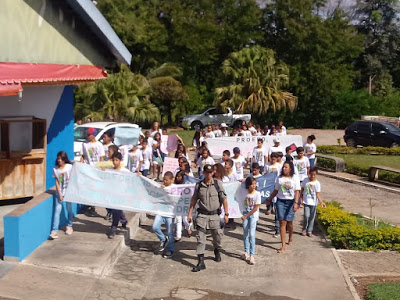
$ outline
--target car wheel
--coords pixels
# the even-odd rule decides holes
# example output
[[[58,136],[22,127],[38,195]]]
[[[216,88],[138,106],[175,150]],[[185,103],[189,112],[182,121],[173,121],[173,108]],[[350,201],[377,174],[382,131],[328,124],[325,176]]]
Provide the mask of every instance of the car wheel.
[[[395,142],[391,144],[391,148],[398,148],[399,146],[400,145],[396,142]]]
[[[203,124],[199,121],[196,121],[192,122],[191,126],[192,130],[194,130],[198,131],[202,129],[203,128]]]
[[[350,140],[349,138],[346,142],[347,147],[355,147],[357,146],[355,140],[350,138]]]

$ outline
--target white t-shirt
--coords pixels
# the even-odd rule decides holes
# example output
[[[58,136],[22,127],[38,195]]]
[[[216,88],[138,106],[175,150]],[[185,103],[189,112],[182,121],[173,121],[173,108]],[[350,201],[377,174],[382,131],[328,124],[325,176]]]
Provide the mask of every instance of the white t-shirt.
[[[82,152],[84,159],[84,163],[89,164],[94,166],[96,162],[99,162],[101,157],[105,156],[104,149],[103,145],[98,141],[94,141],[96,142],[87,142],[82,144]]]
[[[150,137],[147,139],[148,145],[152,146],[154,141],[155,140],[151,137]]]
[[[209,156],[208,158],[204,159],[202,158],[204,157],[200,157],[197,161],[197,165],[200,169],[200,174],[198,175],[202,175],[203,173],[203,169],[206,164],[214,165],[215,163],[214,159],[213,158]]]
[[[146,149],[141,151],[142,152],[143,162],[141,167],[141,171],[150,169],[150,163],[152,159],[153,153],[151,148],[147,146]]]
[[[238,178],[236,172],[233,171],[232,173],[228,175],[228,174],[223,178],[227,178],[227,182],[233,182],[238,181]]]
[[[215,138],[215,134],[212,130],[211,132],[207,132],[205,136],[207,138]]]
[[[252,157],[253,155],[254,159],[254,162],[258,163],[260,167],[263,167],[265,164],[265,156],[267,156],[268,155],[267,150],[263,147],[261,148],[255,147],[253,151]]]
[[[307,168],[311,166],[307,157],[303,156],[302,159],[296,159],[293,161],[294,165],[298,172],[299,180],[302,181],[306,178],[308,177],[308,173]]]
[[[119,148],[119,152],[121,153],[122,157],[123,165],[126,166],[128,165],[129,155],[129,151],[132,147],[132,145],[121,145]]]
[[[115,167],[113,167],[109,169],[110,171],[119,172],[129,172],[129,170],[127,168],[123,167],[120,168],[122,169],[117,170],[113,168]]]
[[[244,206],[247,212],[249,212],[254,209],[254,207],[255,205],[261,205],[261,195],[259,191],[254,191],[254,192],[250,194],[250,193],[247,194],[244,201]],[[258,220],[259,218],[259,206],[258,207],[257,211],[253,213],[255,220]]]
[[[222,134],[221,130],[217,129],[219,130],[214,130],[214,133],[215,137],[221,137],[222,135]]]
[[[315,144],[313,143],[309,144],[307,143],[304,145],[305,153],[314,152],[318,151],[317,150],[317,148]],[[315,159],[315,154],[311,154],[313,155],[308,156],[309,159]]]
[[[302,197],[303,197],[303,203],[307,205],[317,206],[318,202],[317,193],[321,192],[321,186],[319,181],[318,180],[312,181],[309,180],[309,178],[305,178],[307,179],[304,179],[301,185],[304,189]]]
[[[283,131],[281,132],[276,132],[276,136],[285,136],[286,134],[287,133]]]
[[[139,164],[142,160],[143,163],[143,158],[142,151],[138,149],[134,152],[129,153],[128,166],[129,171],[133,173],[136,173],[136,169],[138,168]]]
[[[256,128],[252,126],[253,127],[249,127],[248,129],[251,133],[256,132],[257,132],[257,129]]]
[[[157,131],[150,130],[150,136],[153,137],[154,137],[154,136],[157,132],[161,134],[162,136],[162,129],[160,129]],[[150,145],[150,142],[149,143]]]
[[[268,151],[268,155],[271,155],[273,153],[280,152],[284,153],[283,147],[282,146],[278,146],[278,147],[273,146],[271,147],[270,147]]]
[[[231,159],[233,160],[236,171],[237,176],[237,180],[242,180],[244,177],[243,173],[244,169],[244,167],[246,164],[246,159],[242,156],[240,155],[236,160],[233,156]]]
[[[60,185],[60,191],[62,196],[64,196],[70,179],[71,169],[72,171],[72,165],[70,164],[65,164],[64,168],[62,169],[58,168],[60,167],[53,168],[53,177],[57,179]]]
[[[273,166],[271,163],[267,163],[269,164],[265,165],[264,171],[268,174],[269,173],[273,173],[273,172],[277,173],[278,177],[281,173],[282,165],[278,163],[273,164]]]
[[[301,189],[300,182],[298,178],[298,176],[288,177],[283,176],[279,176],[276,180],[275,185],[275,190],[278,190],[277,198],[290,200],[294,199],[295,195],[295,191],[300,191]]]
[[[224,131],[226,132],[222,132],[221,130],[221,137],[229,137],[229,134],[227,130]]]
[[[243,135],[246,136],[252,136],[252,132],[248,130],[244,131],[242,131]]]
[[[109,146],[113,145],[113,143],[111,142],[107,145],[103,144],[105,156],[105,159],[103,160],[108,161],[110,159],[108,151]]]

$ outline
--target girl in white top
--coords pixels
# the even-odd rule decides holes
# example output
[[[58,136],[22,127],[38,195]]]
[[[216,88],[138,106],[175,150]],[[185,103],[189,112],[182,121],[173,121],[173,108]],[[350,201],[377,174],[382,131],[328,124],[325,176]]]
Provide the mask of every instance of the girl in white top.
[[[310,163],[310,167],[313,167],[315,162],[315,154],[317,150],[317,146],[312,142],[316,139],[314,135],[310,135],[307,139],[307,144],[306,142],[304,146],[305,152],[305,156],[308,157]]]
[[[147,140],[143,140],[142,144],[142,148],[141,150],[142,152],[143,162],[141,166],[141,172],[144,177],[147,177],[150,167],[152,160],[153,155],[152,150],[147,144]]]
[[[316,214],[316,208],[319,202],[324,209],[326,206],[322,200],[320,196],[321,188],[320,182],[316,179],[317,177],[317,169],[314,167],[310,170],[308,178],[302,181],[301,188],[301,202],[304,206],[304,215],[302,235],[311,237],[313,236],[312,232]]]
[[[228,134],[227,127],[228,127],[224,122],[223,125],[222,123],[220,127],[221,129],[221,137],[229,137],[229,132]]]
[[[252,132],[248,130],[248,129],[247,125],[243,125],[243,130],[242,132],[244,136],[252,136]]]
[[[215,135],[215,137],[222,137],[222,133],[220,129],[219,130],[219,125],[217,124],[218,125],[214,125],[214,131],[213,131]]]
[[[268,149],[268,156],[269,162],[271,159],[271,154],[274,153],[280,152],[284,153],[284,149],[283,148],[280,144],[280,140],[278,137],[273,139],[274,145]]]
[[[206,134],[205,135],[206,138],[214,138],[216,137],[214,131],[213,133],[213,129],[211,125],[208,125]]]
[[[60,217],[61,212],[62,208],[62,203],[70,178],[72,167],[71,163],[65,151],[58,152],[54,170],[53,171],[53,176],[56,182],[56,193],[54,211],[54,215],[51,234],[49,238],[52,240],[58,238],[57,233],[59,229]],[[70,235],[73,231],[72,227],[72,223],[73,215],[71,203],[67,202],[66,204],[68,213],[68,217],[66,230],[66,234]]]
[[[188,237],[191,237],[192,233],[191,229],[192,223],[189,223],[187,219],[187,215],[181,216],[182,215],[178,216],[175,216],[176,224],[176,232],[175,241],[180,241],[182,237],[182,231],[183,227],[182,226],[182,221],[187,232]],[[184,180],[185,172],[183,171],[179,171],[175,176],[174,185],[184,184]]]
[[[214,165],[215,163],[214,159],[209,155],[209,151],[207,149],[203,149],[202,155],[201,156],[197,161],[197,168],[198,166],[200,173],[199,171],[199,176],[203,175],[203,169],[206,164]]]
[[[151,127],[150,132],[150,136],[153,137],[154,137],[154,136],[157,132],[161,134],[162,136],[162,131],[160,127],[158,122],[154,122]]]
[[[282,247],[277,253],[283,253],[286,249],[286,231],[289,230],[289,245],[293,244],[293,223],[294,215],[298,208],[297,204],[299,197],[301,186],[298,177],[294,173],[294,167],[292,162],[284,162],[281,175],[276,180],[274,192],[270,196],[267,201],[267,205],[271,204],[273,198],[277,195],[276,210],[277,217],[279,221]]]
[[[223,182],[229,182],[229,178],[227,176],[225,167],[221,164],[218,163],[213,166],[214,170],[214,176],[213,174],[214,179],[219,180]]]
[[[259,218],[259,207],[261,204],[261,194],[256,189],[257,185],[257,181],[252,177],[248,177],[245,182],[245,186],[248,192],[244,200],[244,208],[243,215],[241,218],[243,221],[244,253],[241,258],[251,265],[255,264],[254,254],[255,256],[255,238],[257,222]]]
[[[128,168],[130,172],[135,173],[139,173],[141,168],[141,166],[143,163],[143,158],[142,151],[138,149],[137,145],[135,145],[132,147],[132,151],[128,154]]]

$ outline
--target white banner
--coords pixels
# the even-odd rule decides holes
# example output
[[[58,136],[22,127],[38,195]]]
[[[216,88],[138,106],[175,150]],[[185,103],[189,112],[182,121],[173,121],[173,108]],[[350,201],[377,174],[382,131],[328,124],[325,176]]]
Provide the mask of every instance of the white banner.
[[[73,167],[64,200],[70,202],[116,209],[140,212],[148,212],[164,216],[171,217],[178,215],[187,215],[191,199],[195,188],[195,184],[175,185],[169,188],[162,188],[160,184],[141,176],[129,172],[125,172],[109,170],[103,171],[95,167],[85,164],[79,163],[75,163]],[[244,209],[244,199],[247,192],[239,182],[223,183],[227,197],[230,216],[234,218],[241,217]]]
[[[210,138],[206,139],[210,151],[213,155],[213,157],[222,157],[223,150],[229,150],[233,156],[233,147],[239,147],[241,151],[241,155],[245,157],[251,157],[253,152],[254,147],[256,147],[258,138],[262,138],[264,141],[263,145],[267,150],[274,145],[273,139],[278,138],[280,139],[280,144],[283,148],[283,151],[288,146],[294,144],[298,147],[303,146],[302,138],[301,135],[286,135],[282,136],[264,136],[232,137]],[[284,155],[286,154],[284,151]]]

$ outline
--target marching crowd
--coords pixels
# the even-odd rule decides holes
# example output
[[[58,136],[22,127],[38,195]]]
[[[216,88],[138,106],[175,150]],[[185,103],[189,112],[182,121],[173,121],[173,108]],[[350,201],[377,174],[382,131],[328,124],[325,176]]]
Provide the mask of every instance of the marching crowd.
[[[178,216],[174,218],[156,215],[153,224],[153,229],[160,241],[157,252],[170,259],[174,252],[174,243],[181,239],[183,226],[190,238],[192,234],[192,214],[197,206],[196,228],[198,264],[192,271],[199,271],[205,268],[204,255],[207,230],[211,231],[216,261],[221,261],[220,251],[223,225],[230,223],[228,205],[222,182],[242,181],[248,193],[243,200],[245,209],[242,216],[243,226],[244,252],[242,258],[250,264],[255,264],[255,237],[261,199],[261,195],[257,188],[256,178],[266,173],[277,173],[274,190],[266,202],[267,214],[275,214],[275,238],[281,238],[282,245],[278,252],[286,251],[286,232],[289,236],[288,245],[293,244],[293,222],[295,213],[300,207],[304,207],[303,228],[301,235],[312,237],[314,220],[318,203],[325,206],[320,196],[321,186],[317,178],[318,171],[314,165],[316,149],[315,136],[309,136],[303,147],[290,147],[283,148],[280,144],[280,136],[286,135],[286,129],[282,121],[275,125],[262,127],[244,122],[229,133],[227,124],[208,126],[204,130],[196,131],[192,142],[195,152],[192,159],[182,139],[178,135],[175,155],[180,165],[174,172],[165,172],[162,181],[166,192],[173,185],[197,182],[187,216]],[[129,172],[159,180],[164,159],[170,154],[161,152],[161,137],[167,134],[167,129],[162,129],[156,121],[150,129],[140,136],[137,145],[128,146],[114,145],[112,134],[106,132],[102,138],[102,143],[96,139],[97,132],[95,128],[87,128],[87,142],[83,143],[81,162],[95,166],[100,162],[109,161],[107,168],[122,172]],[[56,179],[57,196],[50,239],[56,239],[59,225],[62,203],[71,173],[72,165],[65,151],[60,151],[57,156],[53,175]],[[246,158],[241,155],[241,149],[237,147],[223,151],[221,160],[215,161],[215,156],[208,147],[208,140],[227,136],[258,136],[257,143],[251,156]],[[127,221],[122,210],[107,209],[107,217],[112,223],[108,238],[114,238],[119,223],[126,229]],[[71,203],[66,203],[69,215],[65,234],[73,234]],[[262,136],[273,136],[274,146],[266,148]],[[87,207],[87,212],[94,215],[95,207]],[[162,231],[160,226],[164,223],[166,227],[166,236]],[[250,172],[246,177],[245,170],[249,166]],[[222,207],[225,214],[221,219]],[[198,180],[194,179],[196,173]]]

